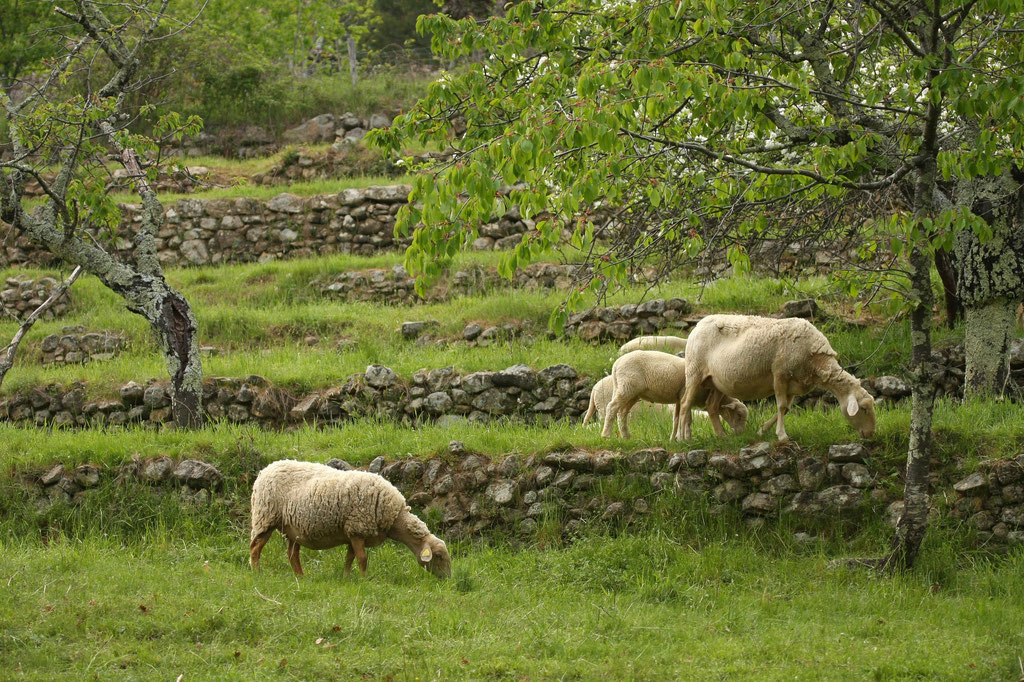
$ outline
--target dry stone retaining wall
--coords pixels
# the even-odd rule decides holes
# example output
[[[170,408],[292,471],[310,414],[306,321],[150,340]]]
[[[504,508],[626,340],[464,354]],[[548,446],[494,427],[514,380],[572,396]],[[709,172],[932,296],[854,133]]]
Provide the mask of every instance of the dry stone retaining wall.
[[[126,344],[125,338],[120,334],[100,332],[87,332],[83,326],[63,327],[61,335],[53,334],[44,337],[41,343],[42,365],[80,364],[91,361],[101,361],[111,359],[122,351]]]
[[[582,265],[542,263],[530,265],[516,272],[511,281],[499,275],[496,267],[472,267],[456,271],[427,291],[425,297],[420,297],[415,291],[415,281],[401,264],[388,269],[381,268],[341,273],[330,282],[318,285],[324,295],[349,301],[370,301],[392,304],[408,304],[426,301],[446,300],[452,296],[486,292],[497,288],[512,287],[528,289],[544,289],[567,290],[581,273]]]
[[[748,524],[755,526],[781,514],[815,526],[821,519],[857,519],[886,510],[893,519],[901,506],[880,483],[893,473],[882,469],[862,444],[834,444],[825,455],[803,451],[797,446],[761,442],[735,453],[698,450],[671,453],[659,447],[627,453],[568,450],[528,456],[510,455],[493,459],[467,451],[463,442],[451,441],[447,456],[426,459],[377,457],[365,468],[386,478],[402,491],[409,503],[428,520],[433,530],[449,540],[491,532],[532,536],[542,522],[548,535],[553,531],[570,535],[594,523],[624,524],[649,512],[655,495],[695,495],[708,499],[713,511],[731,508],[741,513]],[[33,494],[40,513],[57,503],[76,504],[103,482],[128,479],[165,489],[169,486],[187,503],[206,506],[217,495],[234,494],[236,504],[248,498],[248,486],[224,486],[224,476],[214,465],[193,458],[177,461],[165,456],[132,462],[111,471],[87,463],[70,471],[58,463],[40,475],[20,477]],[[977,543],[998,549],[1024,541],[1024,453],[1014,459],[994,461],[954,485],[958,498],[950,509],[936,510],[937,518],[966,519]],[[344,470],[354,468],[342,459],[331,459],[326,464]],[[605,485],[616,478],[619,485]]]
[[[0,300],[5,308],[16,314],[20,319],[24,319],[40,306],[49,297],[53,290],[61,282],[51,277],[42,277],[38,279],[34,279],[19,277],[13,277],[5,279],[5,286],[0,292]],[[52,304],[39,319],[48,320],[61,316],[69,309],[71,302],[71,294],[68,290]]]
[[[265,201],[250,198],[224,199],[183,198],[165,207],[165,223],[157,236],[158,255],[163,265],[213,265],[229,262],[261,262],[290,258],[304,258],[333,253],[367,255],[404,249],[409,240],[394,237],[394,216],[406,202],[411,186],[393,185],[344,190],[338,193],[305,197],[284,193]],[[54,257],[20,236],[8,243],[0,254],[0,266],[15,264],[50,264]],[[141,206],[127,203],[117,239],[109,246],[126,258],[132,249],[132,235],[141,222]],[[517,244],[522,234],[533,227],[533,221],[520,218],[514,210],[492,224],[483,226],[493,234],[500,234],[511,244]]]

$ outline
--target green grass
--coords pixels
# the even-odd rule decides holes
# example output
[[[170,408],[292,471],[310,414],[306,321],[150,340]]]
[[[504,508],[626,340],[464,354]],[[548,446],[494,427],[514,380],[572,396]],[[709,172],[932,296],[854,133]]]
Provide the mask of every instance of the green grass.
[[[563,301],[563,292],[496,289],[448,301],[421,305],[387,306],[364,302],[342,302],[323,297],[319,289],[345,271],[393,267],[401,262],[401,253],[368,257],[336,255],[313,259],[202,268],[169,269],[167,279],[192,302],[200,325],[200,343],[223,351],[204,360],[206,374],[235,376],[256,373],[292,390],[303,391],[334,385],[374,363],[385,364],[407,377],[418,369],[452,365],[463,371],[497,370],[519,362],[538,368],[565,361],[587,375],[606,375],[617,353],[617,343],[595,345],[546,338],[549,313]],[[5,379],[6,391],[51,382],[85,381],[100,394],[124,382],[162,376],[166,372],[147,325],[139,316],[125,314],[122,301],[92,276],[84,276],[74,285],[72,312],[64,319],[37,323],[23,344],[16,367]],[[814,294],[827,306],[841,309],[841,303],[829,301],[824,278],[811,278],[798,284],[762,278],[736,278],[719,281],[705,288],[688,281],[671,282],[649,291],[638,285],[612,294],[606,304],[617,305],[646,298],[679,296],[694,302],[698,313],[731,311],[773,313],[788,299]],[[856,328],[837,318],[819,323],[844,363],[862,377],[902,371],[909,343],[909,328],[904,320],[889,327]],[[39,341],[48,334],[60,333],[65,325],[81,325],[90,330],[117,331],[129,339],[127,351],[111,361],[71,367],[44,368],[40,364]],[[440,326],[430,334],[456,340],[469,322],[490,324],[521,320],[529,323],[532,340],[509,341],[486,347],[468,348],[460,341],[444,346],[406,342],[398,332],[404,320],[437,320]],[[454,267],[493,266],[504,256],[494,251],[460,255]],[[6,269],[0,276],[60,274],[41,269]],[[962,329],[951,331],[936,329],[936,341],[962,339]],[[11,338],[18,325],[0,320],[0,338]],[[342,339],[355,341],[355,346],[339,352],[336,345]],[[320,339],[313,347],[305,344],[309,335]]]
[[[0,460],[13,470],[38,470],[59,461],[69,467],[88,462],[115,467],[137,456],[145,458],[172,453],[176,458],[198,457],[231,468],[240,450],[253,448],[267,461],[288,457],[321,462],[336,456],[359,466],[382,454],[389,460],[444,454],[451,439],[463,441],[469,450],[497,458],[510,453],[541,455],[551,451],[568,449],[629,451],[651,447],[664,447],[672,452],[699,449],[730,452],[768,438],[757,434],[756,429],[774,413],[771,400],[752,404],[746,431],[717,438],[706,421],[695,418],[691,442],[669,441],[670,414],[635,414],[630,420],[632,439],[602,439],[599,422],[583,427],[578,419],[549,422],[500,421],[490,424],[463,423],[444,426],[425,424],[414,428],[370,420],[349,421],[328,429],[310,425],[282,431],[219,422],[197,431],[161,430],[123,428],[49,431],[6,424],[0,425]],[[1024,451],[1024,420],[1019,419],[1019,407],[1012,404],[980,401],[962,405],[943,399],[936,404],[934,468],[947,478],[972,469],[982,459],[1014,456]],[[788,433],[805,451],[822,454],[834,443],[855,441],[858,437],[835,407],[829,408],[796,408],[786,417]],[[906,457],[909,427],[909,405],[880,405],[877,410],[878,424],[876,435],[866,443],[877,467],[897,483]]]
[[[786,525],[751,533],[733,519],[716,519],[698,506],[672,500],[656,504],[646,524],[632,534],[589,532],[573,544],[546,549],[505,544],[452,544],[454,577],[442,583],[417,567],[405,548],[390,544],[371,550],[368,577],[342,577],[343,551],[304,552],[305,579],[293,578],[279,537],[267,546],[259,575],[248,570],[245,526],[207,528],[200,522],[153,530],[136,541],[120,542],[91,533],[75,539],[52,535],[47,542],[0,538],[0,642],[0,663],[6,679],[206,679],[212,674],[225,679],[573,679],[930,679],[969,680],[1018,679],[1018,655],[1024,645],[1024,613],[1017,598],[1024,586],[1024,554],[997,561],[954,559],[952,542],[940,536],[929,537],[921,566],[908,575],[880,579],[868,573],[826,569],[828,558],[849,555],[851,544],[828,542],[809,548],[793,546]],[[883,545],[872,535],[862,544],[876,552]]]

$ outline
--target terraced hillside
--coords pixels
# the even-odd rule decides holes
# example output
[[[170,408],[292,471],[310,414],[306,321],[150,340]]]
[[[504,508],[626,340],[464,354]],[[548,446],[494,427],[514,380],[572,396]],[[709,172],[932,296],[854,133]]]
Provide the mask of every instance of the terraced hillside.
[[[199,431],[178,431],[170,420],[164,368],[147,326],[90,275],[78,280],[59,316],[39,322],[26,339],[0,396],[3,469],[0,496],[0,615],[5,623],[0,662],[13,678],[202,676],[214,668],[229,676],[361,676],[369,679],[594,677],[681,678],[756,672],[759,677],[993,679],[1015,673],[1023,622],[1012,598],[1020,586],[1019,462],[1024,436],[1019,403],[958,403],[962,330],[938,330],[939,360],[947,367],[937,417],[936,515],[922,565],[909,575],[884,579],[828,566],[831,559],[883,552],[899,502],[908,428],[905,321],[870,308],[859,313],[818,274],[792,282],[753,276],[721,279],[706,287],[684,274],[653,289],[639,282],[573,318],[562,335],[548,330],[547,321],[578,273],[571,255],[550,253],[509,281],[496,276],[501,250],[470,252],[422,296],[416,294],[395,248],[372,255],[281,253],[271,261],[169,267],[167,277],[194,305],[199,323],[211,425]],[[828,395],[811,394],[786,421],[794,447],[766,445],[753,428],[718,439],[699,421],[689,444],[668,441],[669,420],[658,413],[637,415],[632,440],[600,439],[599,427],[579,424],[593,383],[608,372],[622,341],[640,333],[685,333],[703,314],[726,311],[774,315],[811,314],[848,367],[879,397],[879,431],[860,444]],[[369,468],[390,478],[453,550],[455,579],[439,584],[393,545],[372,552],[368,578],[341,578],[342,552],[306,553],[307,578],[292,580],[280,541],[272,540],[258,576],[247,568],[248,496],[253,477],[266,462],[287,457]],[[43,278],[63,275],[58,268],[12,265],[0,273],[13,291],[4,301],[31,303]],[[751,403],[750,425],[765,422],[775,407]],[[1021,378],[1024,349],[1017,348],[1013,376]],[[3,320],[0,337],[12,337],[18,323]]]

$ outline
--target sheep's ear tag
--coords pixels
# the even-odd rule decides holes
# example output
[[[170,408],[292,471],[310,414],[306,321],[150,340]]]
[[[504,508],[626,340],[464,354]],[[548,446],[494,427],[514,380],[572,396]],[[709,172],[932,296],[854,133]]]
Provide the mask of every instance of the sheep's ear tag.
[[[847,412],[850,417],[856,415],[859,410],[859,406],[855,396],[851,394],[848,396],[847,405]]]
[[[429,546],[424,546],[420,553],[419,557],[422,562],[427,562],[431,561],[432,557],[432,552]]]

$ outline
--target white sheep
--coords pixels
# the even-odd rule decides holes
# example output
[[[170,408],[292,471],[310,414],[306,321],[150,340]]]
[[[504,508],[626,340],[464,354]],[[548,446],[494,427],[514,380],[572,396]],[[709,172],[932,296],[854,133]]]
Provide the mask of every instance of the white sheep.
[[[299,557],[300,546],[319,550],[348,544],[345,574],[350,572],[353,559],[358,559],[360,571],[365,575],[367,566],[365,547],[378,546],[389,538],[405,544],[416,556],[421,566],[438,577],[449,577],[451,570],[450,556],[444,542],[432,534],[424,523],[406,506],[404,495],[380,475],[359,471],[340,471],[322,464],[279,459],[261,471],[254,482],[251,503],[250,565],[257,570],[261,552],[274,530],[280,531],[288,541],[287,553],[294,572],[299,576],[303,573]]]
[[[799,318],[780,319],[739,315],[711,315],[702,319],[688,336],[686,381],[687,389],[681,405],[684,439],[690,439],[691,409],[699,399],[702,389],[746,400],[765,398],[774,394],[777,404],[776,415],[760,428],[761,433],[775,422],[779,440],[788,440],[784,425],[784,416],[796,397],[818,386],[836,395],[843,414],[863,438],[871,438],[875,429],[874,399],[861,386],[858,379],[841,368],[837,361],[837,355],[824,335],[809,322]],[[708,397],[706,409],[711,413],[715,400]]]
[[[636,350],[660,350],[671,353],[680,353],[685,352],[688,339],[676,336],[640,336],[629,341],[621,346],[619,350],[620,355]]]
[[[611,375],[612,395],[606,407],[602,437],[610,437],[613,423],[617,420],[620,436],[629,439],[628,416],[633,406],[640,400],[656,403],[675,405],[671,438],[678,438],[679,430],[680,403],[686,388],[686,360],[675,355],[658,351],[636,350],[618,358],[613,366]],[[714,393],[715,411],[708,410],[716,434],[725,435],[717,416],[723,416],[734,432],[741,431],[745,426],[748,414],[746,406],[740,401]],[[596,407],[596,401],[592,390],[591,402],[584,424]]]

